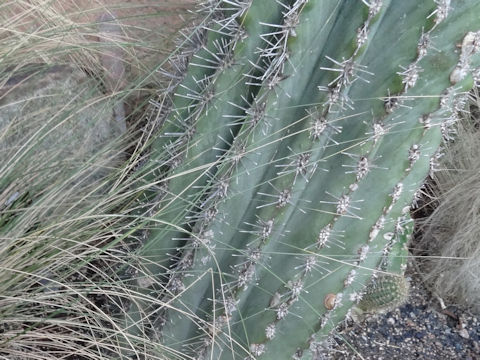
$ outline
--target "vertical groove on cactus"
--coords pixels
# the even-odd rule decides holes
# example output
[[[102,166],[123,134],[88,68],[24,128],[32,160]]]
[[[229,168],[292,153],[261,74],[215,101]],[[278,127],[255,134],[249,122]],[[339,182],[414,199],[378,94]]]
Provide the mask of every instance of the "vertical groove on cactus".
[[[312,358],[319,345],[369,289],[367,285],[374,271],[401,273],[405,264],[405,237],[410,231],[408,207],[429,170],[438,147],[462,104],[460,95],[472,85],[472,70],[478,67],[479,34],[472,31],[480,6],[469,0],[451,7],[448,1],[403,1],[251,0],[219,0],[212,25],[206,28],[208,41],[191,62],[186,77],[177,90],[161,136],[153,145],[152,165],[162,162],[164,195],[153,217],[161,225],[151,230],[142,254],[153,260],[145,266],[155,285],[140,292],[161,291],[152,302],[159,306],[148,306],[146,301],[130,308],[129,316],[140,331],[151,330],[170,352],[196,358],[285,358],[285,353],[297,358]]]

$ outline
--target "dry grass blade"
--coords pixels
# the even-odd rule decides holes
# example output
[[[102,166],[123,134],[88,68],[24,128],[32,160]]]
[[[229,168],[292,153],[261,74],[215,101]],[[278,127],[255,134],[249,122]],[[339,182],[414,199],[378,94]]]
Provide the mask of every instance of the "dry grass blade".
[[[140,263],[149,261],[135,257],[135,250],[141,242],[139,228],[146,222],[144,214],[148,207],[137,209],[136,199],[149,185],[142,178],[130,176],[143,158],[153,126],[146,118],[145,105],[159,90],[169,85],[157,69],[172,49],[177,29],[183,27],[193,1],[137,1],[133,4],[127,1],[107,0],[28,0],[5,2],[0,7],[0,197],[0,359],[118,359],[127,354],[139,358],[149,356],[157,345],[147,341],[147,337],[132,337],[122,315],[131,303],[146,299],[130,284],[143,277]],[[163,306],[153,297],[146,300],[158,307]]]

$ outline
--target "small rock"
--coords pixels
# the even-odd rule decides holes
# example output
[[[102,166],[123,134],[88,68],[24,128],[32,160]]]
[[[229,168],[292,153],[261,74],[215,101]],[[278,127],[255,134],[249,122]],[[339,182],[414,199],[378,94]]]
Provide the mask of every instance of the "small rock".
[[[387,322],[389,325],[393,325],[395,324],[395,320],[391,317],[390,316],[387,320]]]
[[[458,332],[460,336],[466,339],[470,339],[468,338],[470,337],[468,331],[464,328],[462,329]]]

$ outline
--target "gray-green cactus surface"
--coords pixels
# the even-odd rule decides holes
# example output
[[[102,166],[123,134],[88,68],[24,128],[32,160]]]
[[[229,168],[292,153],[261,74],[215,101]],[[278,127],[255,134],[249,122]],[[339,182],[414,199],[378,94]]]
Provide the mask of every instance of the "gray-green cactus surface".
[[[171,111],[164,120],[164,125],[152,146],[151,159],[142,171],[161,168],[162,172],[148,174],[157,178],[156,189],[149,190],[147,200],[155,196],[156,206],[151,229],[139,254],[149,260],[142,266],[147,275],[136,282],[141,299],[132,305],[126,319],[133,334],[148,333],[161,344],[159,354],[174,359],[315,358],[327,337],[361,299],[374,272],[401,272],[405,264],[405,233],[410,221],[409,208],[429,171],[433,171],[441,140],[450,136],[458,112],[462,110],[462,97],[475,82],[480,45],[479,4],[475,1],[419,1],[225,0],[208,2],[211,22],[202,29],[204,40],[173,95]]]

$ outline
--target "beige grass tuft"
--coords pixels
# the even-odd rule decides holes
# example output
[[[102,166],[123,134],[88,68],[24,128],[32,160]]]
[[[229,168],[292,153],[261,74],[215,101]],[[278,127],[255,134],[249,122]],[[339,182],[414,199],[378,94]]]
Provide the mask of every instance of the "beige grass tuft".
[[[434,292],[444,300],[455,303],[470,306],[476,311],[480,311],[480,134],[479,127],[480,121],[478,110],[479,104],[478,92],[470,111],[458,124],[458,135],[455,141],[447,144],[440,162],[440,168],[433,176],[433,184],[430,188],[434,201],[437,205],[430,216],[422,220],[421,232],[422,236],[417,250],[429,254],[420,260],[423,265],[424,277]]]

